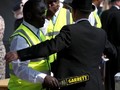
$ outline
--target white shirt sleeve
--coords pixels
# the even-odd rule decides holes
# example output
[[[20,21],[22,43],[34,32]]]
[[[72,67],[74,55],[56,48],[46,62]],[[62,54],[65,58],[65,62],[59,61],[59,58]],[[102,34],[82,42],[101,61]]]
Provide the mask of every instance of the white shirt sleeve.
[[[15,75],[21,79],[26,80],[30,82],[37,83],[43,83],[44,79],[46,76],[46,74],[44,73],[42,73],[32,69],[33,68],[28,67],[28,65],[30,61],[31,60],[24,61],[24,62],[19,60],[19,59],[16,61],[12,61],[13,71]],[[29,46],[24,38],[19,36],[15,36],[15,37],[12,41],[10,46],[10,50],[13,51],[18,50],[29,47]]]

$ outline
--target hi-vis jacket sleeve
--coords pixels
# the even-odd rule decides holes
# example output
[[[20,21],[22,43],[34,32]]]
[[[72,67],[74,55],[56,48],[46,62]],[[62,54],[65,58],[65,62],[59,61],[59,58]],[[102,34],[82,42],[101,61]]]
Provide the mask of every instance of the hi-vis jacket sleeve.
[[[71,40],[71,36],[69,28],[66,26],[64,26],[61,30],[60,32],[54,39],[48,40],[39,44],[33,46],[29,48],[24,49],[17,51],[18,54],[21,60],[24,61],[30,59],[38,58],[42,57],[46,57],[54,53],[58,52],[63,49],[70,46]]]

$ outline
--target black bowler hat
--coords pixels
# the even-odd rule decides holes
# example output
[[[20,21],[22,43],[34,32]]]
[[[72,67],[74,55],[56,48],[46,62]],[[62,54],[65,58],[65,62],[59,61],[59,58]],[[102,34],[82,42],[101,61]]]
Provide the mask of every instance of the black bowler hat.
[[[77,9],[81,11],[87,12],[91,12],[95,10],[95,6],[92,4],[92,0],[72,0],[70,4],[70,5],[73,9]]]

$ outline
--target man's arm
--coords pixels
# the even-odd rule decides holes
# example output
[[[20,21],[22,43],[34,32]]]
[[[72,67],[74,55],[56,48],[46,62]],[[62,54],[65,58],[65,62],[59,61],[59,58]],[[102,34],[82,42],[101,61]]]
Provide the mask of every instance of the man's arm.
[[[58,52],[62,49],[66,47],[70,47],[69,46],[71,42],[71,37],[70,32],[68,28],[69,27],[64,26],[66,27],[63,27],[61,31],[55,38],[55,39],[48,40],[39,44],[33,46],[28,48],[12,52],[8,52],[5,57],[5,59],[9,62],[15,60],[19,58],[24,61],[25,60],[37,58],[44,57],[46,57],[54,53]]]
[[[104,53],[108,58],[112,58],[110,57],[115,58],[117,57],[117,52],[116,48],[113,44],[109,43],[111,42],[106,39],[106,43],[104,51]]]
[[[48,75],[45,73],[40,72],[32,69],[33,68],[28,67],[28,65],[30,61],[30,60],[23,61],[23,62],[18,59],[19,60],[13,61],[11,62],[12,66],[12,69],[9,70],[14,70],[13,71],[13,73],[12,72],[12,71],[10,72],[12,73],[10,74],[14,74],[18,77],[23,80],[25,80],[29,82],[36,83],[42,83],[42,84],[46,89],[46,87],[51,88],[59,88],[59,84],[57,79],[49,75]],[[10,50],[15,51],[13,50],[18,50],[26,47],[30,47],[29,46],[26,42],[25,39],[19,36],[15,36],[17,37],[14,37],[13,41],[12,39]],[[21,44],[22,43],[24,44]]]

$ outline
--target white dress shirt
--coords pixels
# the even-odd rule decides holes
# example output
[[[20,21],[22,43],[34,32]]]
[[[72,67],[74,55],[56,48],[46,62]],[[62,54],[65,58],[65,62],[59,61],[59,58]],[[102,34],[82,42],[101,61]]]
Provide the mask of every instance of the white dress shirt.
[[[42,30],[43,34],[46,35],[47,33],[47,29],[50,22],[48,19],[45,19],[45,22],[43,27],[39,29]]]
[[[120,7],[116,5],[113,5],[118,9],[120,9]]]
[[[13,72],[14,70],[15,75],[21,79],[26,80],[30,82],[37,83],[43,83],[43,81],[47,74],[43,73],[37,71],[32,69],[33,68],[28,67],[28,62],[29,64],[30,60],[24,61],[21,62],[18,58],[18,60],[14,61],[11,62],[13,67]],[[29,47],[28,43],[26,41],[23,37],[19,36],[15,36],[12,41],[10,47],[10,51],[14,51]],[[23,20],[23,24],[30,28],[33,32],[37,35],[38,30],[41,30],[37,28],[24,21]]]
[[[95,10],[91,12],[88,18],[88,20],[92,26],[95,26],[95,22],[94,11],[97,12],[98,12],[98,11],[97,7],[93,4],[95,6]]]

